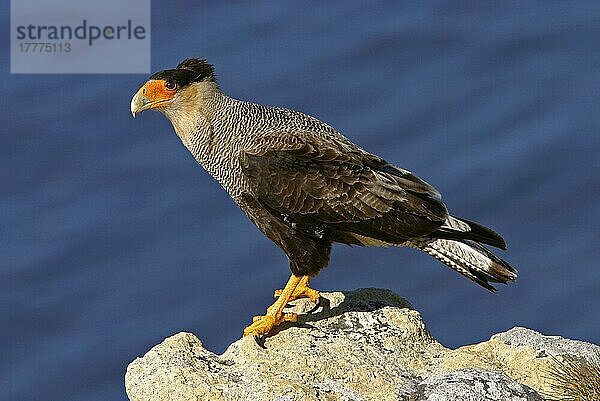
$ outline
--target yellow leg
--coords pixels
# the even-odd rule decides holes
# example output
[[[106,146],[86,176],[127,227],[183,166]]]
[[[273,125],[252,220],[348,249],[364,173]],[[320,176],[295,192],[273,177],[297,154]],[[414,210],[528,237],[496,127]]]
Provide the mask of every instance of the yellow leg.
[[[295,290],[303,279],[303,277],[299,277],[292,274],[286,285],[282,291],[279,297],[267,310],[266,314],[263,316],[257,316],[253,319],[253,323],[244,330],[244,336],[250,335],[259,336],[267,334],[276,326],[286,321],[297,321],[297,315],[292,313],[283,313],[283,310],[289,301]]]
[[[306,275],[301,277],[301,279],[296,288],[292,294],[288,302],[301,298],[309,298],[312,302],[316,303],[320,296],[319,292],[309,287],[310,276]],[[279,289],[274,292],[274,297],[279,297],[283,290]]]

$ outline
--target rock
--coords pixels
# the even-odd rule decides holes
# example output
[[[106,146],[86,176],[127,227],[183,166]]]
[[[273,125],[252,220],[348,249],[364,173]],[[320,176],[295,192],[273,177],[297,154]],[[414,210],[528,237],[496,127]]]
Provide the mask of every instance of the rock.
[[[600,355],[600,347],[594,344],[571,340],[556,336],[546,336],[529,329],[516,327],[506,332],[497,334],[488,341],[451,350],[447,353],[438,369],[443,372],[457,369],[477,367],[481,369],[501,371],[515,380],[534,389],[542,394],[553,394],[557,392],[550,389],[552,382],[549,377],[556,369],[556,365],[565,361],[564,357],[583,358],[594,364],[594,355]]]
[[[496,339],[508,345],[515,347],[527,347],[535,349],[539,352],[540,356],[553,356],[558,357],[566,355],[583,359],[593,362],[596,362],[591,358],[595,355],[600,354],[600,346],[593,344],[575,340],[568,339],[558,336],[545,336],[533,330],[521,327],[516,327],[508,331],[494,335],[491,339]]]
[[[477,369],[463,369],[429,377],[418,385],[416,392],[411,400],[420,401],[454,400],[469,401],[520,401],[533,400],[544,401],[541,397],[531,389],[519,384],[501,372],[494,372]]]
[[[235,342],[220,356],[205,349],[199,339],[190,333],[180,333],[168,338],[129,365],[125,379],[126,390],[131,401],[202,400],[267,400],[271,401],[320,400],[411,400],[543,400],[536,392],[544,389],[543,369],[552,364],[556,355],[578,355],[594,345],[542,335],[530,330],[517,328],[493,337],[489,341],[452,350],[444,347],[435,340],[426,328],[419,313],[404,299],[387,290],[364,289],[345,293],[323,293],[317,306],[306,300],[297,300],[292,310],[300,315],[298,322],[286,324],[260,344],[253,337],[245,337]]]

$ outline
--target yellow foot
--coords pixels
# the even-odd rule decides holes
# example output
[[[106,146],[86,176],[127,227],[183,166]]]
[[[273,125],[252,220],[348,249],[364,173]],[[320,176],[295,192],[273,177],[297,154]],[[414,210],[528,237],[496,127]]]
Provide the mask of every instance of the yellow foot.
[[[284,322],[289,321],[293,322],[297,321],[298,315],[294,313],[282,313],[281,312],[274,314],[269,314],[262,316],[255,316],[253,319],[253,323],[244,329],[243,336],[252,335],[256,337],[263,336],[267,334],[275,327],[279,325]]]
[[[288,300],[288,302],[302,298],[309,298],[312,302],[316,303],[319,299],[320,295],[318,291],[313,289],[308,286],[309,284],[310,276],[303,276],[291,295]],[[280,289],[274,292],[274,297],[279,297],[284,290]]]
[[[309,287],[303,287],[300,291],[294,292],[291,296],[289,300],[290,301],[296,300],[302,298],[309,298],[312,302],[316,303],[320,297],[320,292]],[[282,289],[274,291],[274,297],[278,297],[282,294]]]
[[[293,322],[297,321],[298,315],[291,313],[282,313],[293,294],[301,294],[310,292],[302,289],[308,287],[309,276],[296,276],[292,274],[285,287],[281,292],[279,297],[267,310],[265,316],[258,316],[253,319],[253,323],[244,330],[244,336],[251,335],[258,337],[268,334],[273,328],[284,322],[289,321]],[[316,293],[318,299],[318,292],[310,289],[313,293],[310,294],[314,297]]]

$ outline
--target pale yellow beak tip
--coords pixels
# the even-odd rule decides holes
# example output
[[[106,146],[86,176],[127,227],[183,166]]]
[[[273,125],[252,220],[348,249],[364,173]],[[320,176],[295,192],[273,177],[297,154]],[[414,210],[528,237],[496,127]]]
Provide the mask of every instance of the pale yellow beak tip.
[[[147,109],[150,102],[148,98],[142,94],[142,89],[140,89],[133,97],[131,101],[130,108],[131,113],[134,118],[140,113]]]

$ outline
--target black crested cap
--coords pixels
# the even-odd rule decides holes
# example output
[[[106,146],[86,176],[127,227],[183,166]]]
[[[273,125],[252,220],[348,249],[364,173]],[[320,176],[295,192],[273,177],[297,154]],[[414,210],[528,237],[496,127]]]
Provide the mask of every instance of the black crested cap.
[[[160,79],[168,81],[174,81],[180,88],[188,85],[194,82],[207,81],[216,82],[214,71],[214,67],[205,60],[207,59],[189,58],[179,63],[175,69],[164,70],[156,73],[150,76],[149,79]]]

